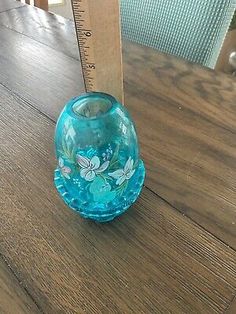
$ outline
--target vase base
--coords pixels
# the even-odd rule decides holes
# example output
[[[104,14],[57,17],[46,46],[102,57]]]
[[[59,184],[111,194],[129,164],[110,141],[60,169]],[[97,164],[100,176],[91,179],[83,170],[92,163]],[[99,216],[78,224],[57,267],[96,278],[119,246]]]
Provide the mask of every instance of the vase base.
[[[54,173],[54,182],[58,192],[65,203],[72,209],[80,214],[84,218],[95,220],[95,221],[105,223],[110,221],[124,213],[136,200],[141,192],[144,181],[145,175],[145,170],[143,162],[140,160],[138,168],[136,181],[134,177],[135,188],[130,188],[128,192],[120,197],[109,204],[93,203],[93,206],[84,200],[75,197],[67,187],[65,181],[66,180],[62,175],[59,169],[57,168]]]

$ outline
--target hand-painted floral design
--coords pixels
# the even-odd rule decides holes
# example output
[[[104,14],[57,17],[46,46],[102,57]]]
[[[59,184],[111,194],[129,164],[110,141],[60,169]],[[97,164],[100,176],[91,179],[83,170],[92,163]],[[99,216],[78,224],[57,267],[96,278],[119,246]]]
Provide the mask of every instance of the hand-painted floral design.
[[[100,167],[100,161],[98,157],[96,156],[95,156],[90,159],[86,157],[78,154],[76,158],[78,163],[81,168],[80,173],[81,177],[85,179],[87,181],[92,181],[95,179],[96,175],[101,173],[105,171],[108,167],[109,165],[109,161],[105,161]]]
[[[75,178],[72,178],[74,184],[80,189],[83,184],[81,178],[89,183],[88,189],[93,196],[94,201],[109,201],[115,198],[115,195],[122,195],[127,188],[129,179],[134,175],[136,164],[130,155],[124,166],[119,159],[119,144],[114,148],[109,144],[104,150],[99,158],[94,152],[93,148],[89,148],[86,154],[88,156],[81,155],[78,151],[76,155],[76,145],[74,145],[74,131],[73,126],[67,125],[65,131],[70,141],[66,141],[62,146],[61,156],[59,159],[59,168],[63,177],[70,179],[71,177],[72,169],[66,165],[68,164],[77,165],[79,173],[79,176]],[[73,170],[73,175],[78,174],[77,170]]]
[[[130,156],[126,163],[124,167],[124,169],[119,169],[111,173],[108,173],[108,175],[115,179],[116,179],[116,183],[117,185],[121,185],[125,180],[129,180],[133,175],[135,171],[133,168],[133,164],[134,164],[133,160]]]
[[[92,183],[90,185],[89,190],[90,192],[93,196],[94,201],[104,203],[112,201],[116,196],[116,192],[115,191],[111,191],[111,185],[101,177],[96,177]]]
[[[103,160],[106,161],[111,159],[113,152],[113,151],[110,144],[108,144],[108,147],[102,155]]]
[[[64,165],[64,161],[63,158],[59,157],[59,168],[61,172],[61,173],[65,178],[70,179],[71,168]]]

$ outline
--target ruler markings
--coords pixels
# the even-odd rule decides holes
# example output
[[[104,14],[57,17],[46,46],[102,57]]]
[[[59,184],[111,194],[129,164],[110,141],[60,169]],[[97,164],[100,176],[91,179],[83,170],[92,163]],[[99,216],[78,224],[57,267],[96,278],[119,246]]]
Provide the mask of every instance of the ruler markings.
[[[94,91],[103,91],[114,95],[119,100],[123,103],[123,77],[121,51],[120,34],[119,5],[119,0],[71,0],[73,10],[75,25],[79,48],[83,75],[85,84],[85,88],[87,92]]]

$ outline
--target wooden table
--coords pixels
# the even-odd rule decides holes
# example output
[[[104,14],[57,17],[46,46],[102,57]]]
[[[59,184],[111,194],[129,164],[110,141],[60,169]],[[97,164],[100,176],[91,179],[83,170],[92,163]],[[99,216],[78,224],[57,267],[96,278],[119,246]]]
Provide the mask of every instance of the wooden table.
[[[147,176],[142,194],[137,202],[126,214],[109,224],[97,224],[83,219],[65,206],[59,197],[53,185],[53,171],[56,165],[54,154],[53,139],[56,119],[65,102],[70,98],[84,91],[73,22],[18,2],[1,0],[0,8],[0,174],[0,313],[189,313],[236,313],[236,148],[236,82],[233,78],[129,42],[124,42],[125,102],[135,121],[140,140],[141,153],[147,167]]]

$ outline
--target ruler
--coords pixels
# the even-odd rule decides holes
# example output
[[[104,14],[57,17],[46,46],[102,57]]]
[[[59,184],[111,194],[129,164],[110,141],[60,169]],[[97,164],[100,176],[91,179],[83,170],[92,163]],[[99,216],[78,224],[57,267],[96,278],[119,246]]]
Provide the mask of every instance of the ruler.
[[[121,44],[120,21],[119,0],[71,0],[80,54],[82,68],[86,92],[97,91],[105,92],[112,95],[123,104],[123,80],[122,57]]]

